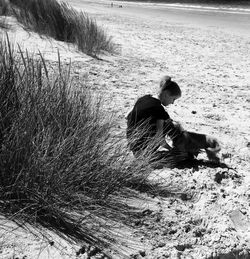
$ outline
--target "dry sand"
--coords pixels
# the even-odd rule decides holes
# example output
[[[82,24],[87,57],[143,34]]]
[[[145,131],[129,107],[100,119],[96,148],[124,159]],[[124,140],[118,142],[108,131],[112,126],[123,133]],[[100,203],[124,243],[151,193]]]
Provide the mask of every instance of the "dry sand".
[[[141,194],[142,199],[127,200],[128,204],[135,205],[143,211],[144,216],[134,221],[134,227],[126,232],[130,239],[140,241],[140,249],[128,244],[127,254],[142,252],[134,258],[214,258],[235,258],[234,255],[240,254],[241,258],[250,258],[248,253],[250,246],[250,212],[249,208],[250,194],[250,135],[250,95],[249,91],[250,73],[250,35],[246,33],[250,15],[236,16],[229,14],[214,15],[180,11],[144,8],[139,5],[122,2],[123,8],[118,8],[118,3],[114,2],[114,7],[110,8],[110,1],[94,1],[74,0],[69,2],[77,8],[82,9],[95,17],[98,23],[104,27],[119,47],[120,55],[104,55],[100,60],[91,58],[76,51],[74,47],[53,41],[41,40],[34,34],[27,34],[19,29],[13,29],[12,36],[25,47],[32,45],[34,50],[39,48],[51,63],[56,62],[57,48],[66,61],[71,57],[73,76],[84,80],[93,92],[102,93],[106,101],[105,108],[115,113],[117,117],[117,131],[125,136],[126,115],[130,110],[138,97],[148,93],[154,94],[157,89],[160,77],[167,74],[180,84],[184,95],[168,111],[172,118],[180,122],[186,129],[214,135],[219,139],[222,146],[221,159],[234,169],[200,167],[195,169],[175,170],[164,169],[153,171],[151,181],[161,181],[166,191],[157,197]],[[11,258],[14,248],[17,256],[25,255],[18,252],[18,245],[12,247],[10,239],[0,252],[0,258]],[[169,183],[179,188],[180,194],[167,193]],[[32,253],[27,253],[27,258],[32,258]],[[60,256],[51,256],[51,258],[60,258]],[[72,253],[67,258],[74,258]]]

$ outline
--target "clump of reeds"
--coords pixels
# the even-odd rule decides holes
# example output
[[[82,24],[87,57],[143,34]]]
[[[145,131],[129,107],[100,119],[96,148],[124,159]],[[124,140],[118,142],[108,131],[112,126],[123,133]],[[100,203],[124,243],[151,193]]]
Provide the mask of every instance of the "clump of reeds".
[[[11,11],[20,23],[24,25],[25,28],[46,36],[62,41],[75,44],[78,46],[79,50],[90,55],[96,56],[102,52],[115,52],[115,46],[112,41],[112,38],[107,35],[105,30],[96,24],[96,21],[85,13],[77,11],[64,2],[58,2],[55,0],[25,0],[27,1],[19,0],[10,0],[11,7]]]
[[[39,61],[19,48],[18,55],[8,40],[0,39],[0,189],[1,213],[17,220],[23,220],[32,224],[37,223],[74,239],[80,239],[93,244],[99,243],[104,244],[107,240],[107,235],[104,239],[100,237],[101,230],[94,228],[94,218],[117,215],[122,214],[116,206],[109,204],[109,196],[126,186],[143,183],[146,179],[149,172],[149,167],[145,160],[132,163],[128,160],[126,148],[121,144],[121,139],[115,140],[112,135],[113,123],[109,116],[103,112],[101,100],[94,100],[83,85],[71,82],[69,67],[65,70],[59,59],[57,70],[52,73],[41,55]]]

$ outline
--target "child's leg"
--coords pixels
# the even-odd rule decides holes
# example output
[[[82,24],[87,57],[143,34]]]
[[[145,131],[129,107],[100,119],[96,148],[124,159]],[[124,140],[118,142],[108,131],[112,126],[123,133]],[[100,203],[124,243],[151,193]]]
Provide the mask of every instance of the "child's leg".
[[[185,165],[193,164],[192,163],[193,160],[194,162],[194,157],[191,153],[183,151],[181,151],[175,148],[171,149],[173,150],[165,151],[156,151],[152,157],[151,157],[150,161],[155,168],[160,168],[164,167],[173,168],[181,166],[185,167]]]
[[[196,133],[192,132],[184,131],[181,137],[175,141],[174,145],[178,148],[182,150],[185,150],[197,156],[201,149],[205,150],[209,159],[218,161],[218,159],[216,155],[220,150],[220,146],[217,140],[213,137],[209,136],[205,134]]]

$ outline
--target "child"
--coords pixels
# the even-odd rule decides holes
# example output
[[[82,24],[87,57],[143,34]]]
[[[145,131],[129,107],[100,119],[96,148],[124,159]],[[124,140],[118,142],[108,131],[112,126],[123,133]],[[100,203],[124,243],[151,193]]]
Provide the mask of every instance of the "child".
[[[171,80],[170,76],[164,76],[160,82],[160,87],[158,97],[154,97],[150,95],[146,95],[138,99],[127,118],[127,134],[128,144],[135,157],[139,156],[149,149],[151,153],[155,153],[159,159],[161,159],[170,154],[182,154],[182,159],[189,159],[197,156],[201,149],[205,149],[208,155],[209,159],[217,160],[216,153],[221,149],[216,139],[203,134],[194,133],[183,130],[181,126],[173,122],[164,108],[173,103],[179,98],[181,97],[181,90],[177,83]],[[166,141],[166,134],[170,137],[173,143],[173,148]],[[159,151],[163,149],[165,151]]]

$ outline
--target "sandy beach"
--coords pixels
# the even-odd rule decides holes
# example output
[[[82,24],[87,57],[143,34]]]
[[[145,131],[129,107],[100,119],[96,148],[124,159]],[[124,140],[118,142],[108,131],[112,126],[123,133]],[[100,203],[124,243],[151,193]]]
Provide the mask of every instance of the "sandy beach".
[[[95,1],[91,6],[88,2],[80,1],[69,1],[72,5],[89,13],[96,17],[98,23],[104,27],[121,49],[121,54],[113,57],[106,57],[108,64],[104,61],[100,66],[98,61],[92,68],[89,64],[85,72],[89,72],[89,82],[104,91],[111,92],[121,102],[118,112],[124,116],[131,108],[137,97],[147,93],[155,93],[161,76],[167,74],[172,76],[181,86],[183,90],[183,97],[169,110],[175,119],[186,125],[191,130],[205,131],[217,135],[220,139],[243,138],[248,136],[249,125],[248,121],[249,115],[249,103],[248,86],[250,78],[249,67],[250,37],[246,32],[236,35],[232,29],[230,34],[231,24],[227,23],[227,19],[236,20],[231,18],[225,18],[226,27],[210,14],[209,18],[200,14],[192,19],[192,23],[187,23],[186,16],[192,16],[189,12],[184,11],[182,16],[179,10],[172,14],[175,18],[161,10],[150,10],[137,5],[110,8],[107,3]],[[235,22],[234,26],[238,26],[239,32],[242,27],[240,23]],[[243,134],[235,134],[235,129],[241,130]],[[216,27],[211,25],[216,22]],[[199,22],[202,17],[203,23]],[[242,24],[245,17],[241,19]],[[94,75],[97,69],[98,74]],[[191,113],[196,110],[196,114]]]
[[[57,42],[38,41],[35,35],[30,35],[21,42],[25,47],[35,40],[34,49],[40,49],[49,62],[54,63],[58,48],[66,63],[71,59],[73,77],[82,79],[92,92],[103,95],[107,111],[114,112],[117,119],[115,131],[124,136],[125,142],[126,116],[139,96],[146,94],[155,94],[158,88],[160,78],[164,75],[170,75],[174,81],[178,82],[183,92],[182,97],[172,106],[167,109],[171,117],[182,124],[185,129],[212,135],[218,138],[222,147],[220,158],[233,169],[202,167],[195,169],[167,169],[155,170],[152,174],[152,180],[161,180],[163,185],[178,186],[180,193],[189,193],[190,197],[179,195],[148,196],[141,200],[128,201],[147,211],[144,218],[134,222],[134,227],[126,232],[128,236],[140,241],[142,252],[128,246],[129,253],[137,254],[137,258],[232,258],[236,254],[249,259],[250,235],[250,212],[249,208],[250,190],[250,94],[249,86],[250,78],[250,13],[229,13],[149,6],[143,7],[140,3],[114,2],[113,8],[108,1],[71,0],[67,2],[79,10],[86,12],[95,18],[98,24],[104,27],[117,45],[118,54],[103,54],[98,60],[78,52],[74,47]],[[16,41],[21,39],[16,31],[12,31]],[[76,258],[64,256],[60,258]]]
[[[82,66],[83,71],[89,71],[88,81],[95,90],[103,92],[112,96],[106,101],[109,108],[115,111],[119,119],[118,130],[124,135],[126,124],[125,117],[138,97],[148,93],[155,93],[162,75],[171,75],[180,85],[183,91],[183,96],[176,104],[168,109],[171,116],[182,124],[187,129],[213,135],[220,140],[222,147],[221,158],[237,171],[214,168],[201,168],[196,171],[188,170],[159,170],[156,174],[164,179],[166,184],[170,182],[184,190],[194,191],[196,197],[188,201],[167,197],[156,197],[160,204],[158,209],[153,209],[153,213],[140,223],[141,228],[136,233],[150,249],[146,250],[147,258],[165,258],[164,255],[174,258],[213,258],[217,255],[225,256],[220,258],[230,258],[232,251],[242,251],[249,246],[250,237],[248,233],[249,215],[248,195],[250,186],[249,169],[250,150],[249,145],[250,116],[249,71],[250,38],[247,28],[249,28],[250,16],[245,14],[202,12],[186,10],[143,7],[135,4],[122,3],[122,8],[116,6],[121,3],[116,2],[112,9],[109,4],[99,1],[90,3],[82,1],[69,1],[74,6],[95,16],[99,24],[103,25],[121,49],[120,55],[108,57],[104,57],[104,62],[94,61]],[[246,228],[242,230],[233,215],[242,215],[243,211]],[[217,175],[225,175],[224,179],[219,183],[215,181]],[[157,223],[157,213],[162,213],[162,219]],[[170,228],[174,234],[164,236],[165,232],[169,233]],[[178,248],[177,244],[184,245]]]

